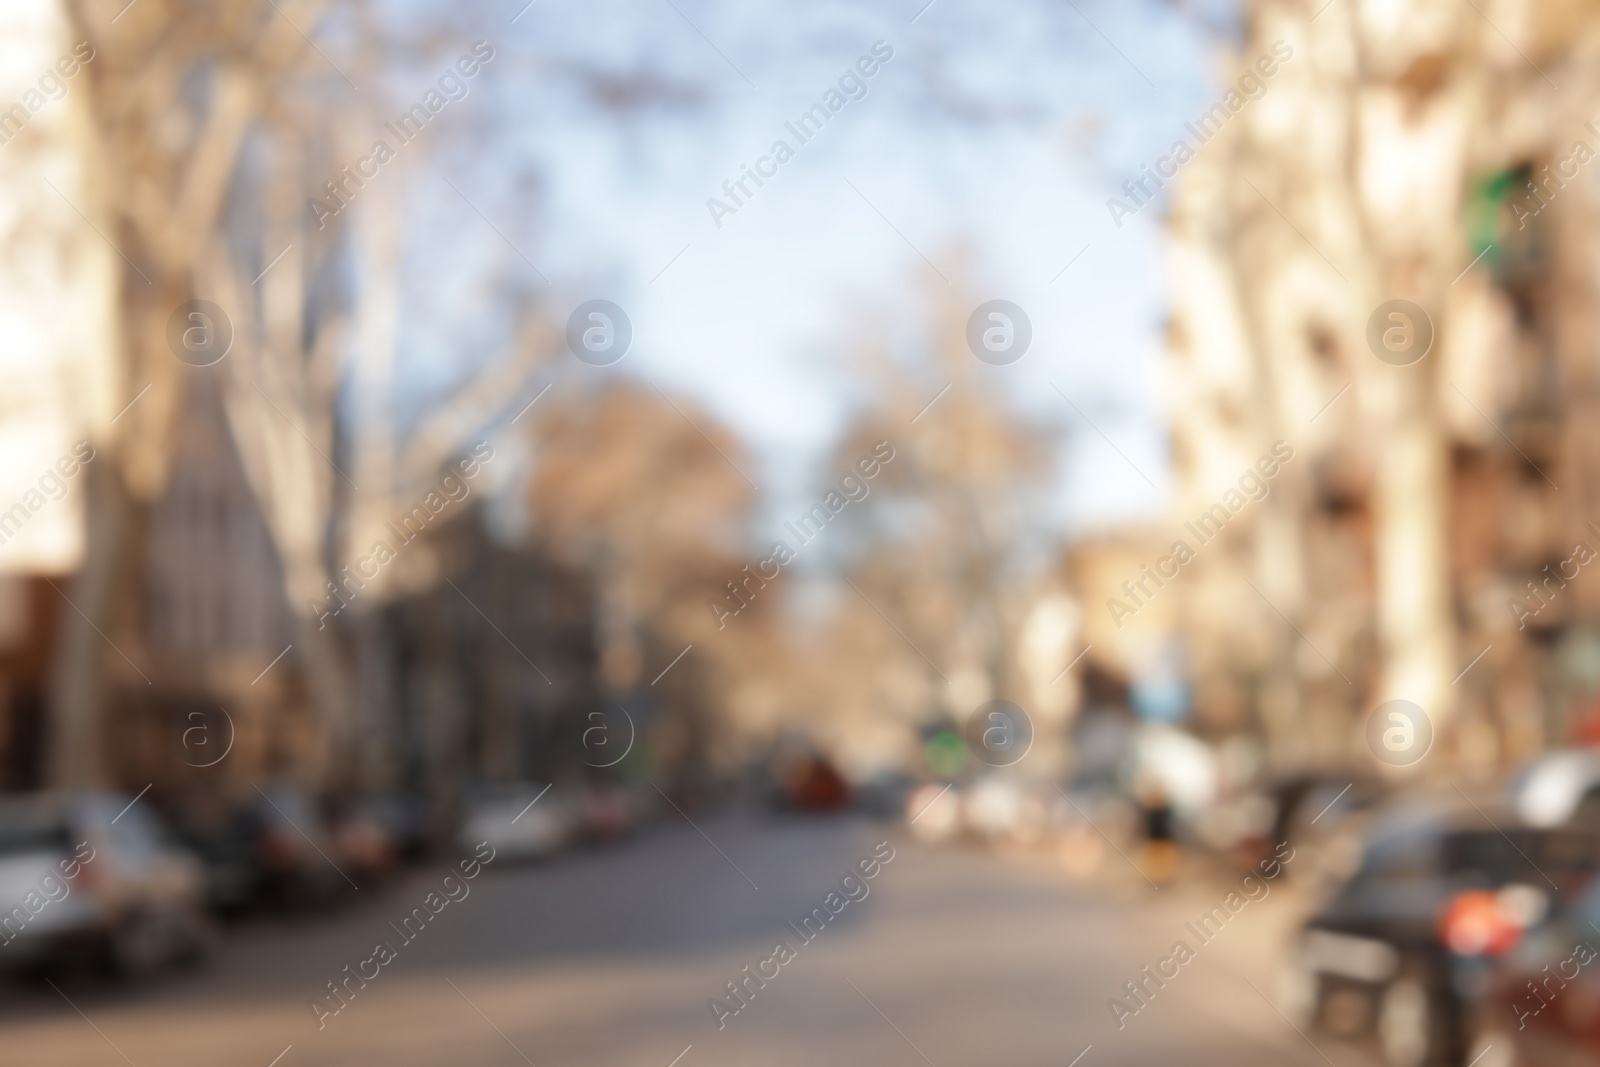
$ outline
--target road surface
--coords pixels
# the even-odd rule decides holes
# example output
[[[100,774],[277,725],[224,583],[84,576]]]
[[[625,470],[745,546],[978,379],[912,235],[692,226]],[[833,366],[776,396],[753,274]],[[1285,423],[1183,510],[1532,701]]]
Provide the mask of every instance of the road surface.
[[[1124,891],[1075,888],[1045,863],[1003,859],[972,849],[918,845],[898,827],[859,821],[766,821],[720,817],[691,826],[677,819],[624,844],[576,853],[545,865],[491,864],[407,943],[393,926],[441,885],[445,863],[431,865],[337,915],[313,920],[269,919],[229,931],[218,957],[198,971],[165,975],[132,989],[86,975],[0,988],[0,1064],[60,1067],[314,1067],[367,1064],[395,1067],[708,1067],[858,1064],[951,1067],[1190,1064],[1359,1067],[1370,1060],[1318,1038],[1316,1049],[1270,1006],[1281,936],[1297,906],[1288,888],[1244,910],[1119,1030],[1106,1002],[1188,936],[1184,924],[1220,901],[1229,885],[1218,880],[1154,890],[1130,874]],[[378,972],[336,1015],[319,1016],[310,1005],[348,965]],[[841,878],[885,840],[895,856],[869,881],[847,885],[861,899],[842,904]],[[771,976],[734,1016],[725,987],[748,967]],[[831,904],[840,913],[808,942],[787,925]],[[365,964],[380,940],[397,949],[387,965]],[[780,939],[793,951],[785,963],[773,950]],[[722,1028],[709,1001],[723,998]]]

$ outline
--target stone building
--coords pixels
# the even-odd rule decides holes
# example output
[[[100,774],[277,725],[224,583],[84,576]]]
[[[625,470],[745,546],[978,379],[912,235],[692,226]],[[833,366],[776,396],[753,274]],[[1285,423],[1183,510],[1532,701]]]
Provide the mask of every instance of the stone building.
[[[403,762],[432,744],[416,721],[450,716],[446,692],[460,694],[460,729],[474,738],[461,775],[532,774],[548,737],[517,733],[537,701],[522,697],[528,681],[492,653],[494,623],[533,659],[548,655],[567,710],[593,674],[590,591],[527,552],[464,535],[463,515],[444,516],[385,580],[467,538],[469,566],[416,572],[391,590],[374,584],[355,610],[322,627],[317,605],[370,541],[367,527],[436,482],[470,429],[492,424],[528,370],[510,359],[401,436],[393,425],[399,214],[378,189],[363,196],[363,221],[324,227],[304,210],[304,188],[340,155],[341,110],[324,94],[325,62],[269,4],[202,5],[146,0],[108,20],[60,0],[8,0],[0,12],[0,262],[0,526],[0,789],[62,788],[246,791],[261,778],[290,775],[308,790],[347,791],[408,781]],[[466,613],[442,579],[453,575],[485,610]],[[414,662],[451,662],[420,674]],[[426,680],[454,672],[454,687]],[[226,746],[226,763],[203,766]]]
[[[111,780],[136,790],[148,781],[161,793],[182,785],[212,792],[248,793],[251,782],[269,780],[304,760],[312,727],[302,653],[291,646],[303,642],[287,600],[280,556],[250,486],[223,408],[217,377],[208,368],[187,370],[179,408],[170,431],[167,472],[162,490],[124,531],[136,544],[108,636],[129,658],[110,662],[105,734]]]
[[[73,204],[90,203],[100,177],[80,151],[92,65],[74,56],[75,34],[58,4],[41,0],[15,0],[0,6],[0,312],[0,557],[0,790],[35,788],[43,782],[53,692],[62,674],[81,673],[81,663],[61,660],[59,636],[65,618],[74,616],[67,598],[78,599],[70,578],[84,561],[87,484],[106,463],[102,455],[109,425],[119,406],[114,383],[115,348],[107,342],[116,316],[110,283],[117,271],[117,254],[77,215]]]
[[[583,730],[592,724],[587,715],[601,706],[595,578],[524,545],[499,543],[489,532],[481,505],[461,514],[430,534],[421,548],[430,553],[439,581],[386,603],[351,626],[361,740],[359,776],[368,788],[404,789],[449,807],[463,785],[570,779],[584,774]]]
[[[498,543],[487,530],[481,505],[440,512],[384,569],[404,576],[377,593],[341,568],[348,608],[297,627],[277,550],[234,444],[215,380],[200,370],[190,376],[172,434],[166,483],[140,531],[143,564],[128,576],[124,608],[110,637],[128,654],[109,700],[110,772],[125,787],[154,782],[157,796],[249,796],[253,783],[288,777],[313,790],[404,791],[450,809],[467,783],[549,779],[579,764],[584,715],[598,704],[593,581],[520,545]],[[351,733],[336,778],[320,782],[301,773],[318,743],[319,724],[309,693],[307,642],[319,642],[342,663]],[[227,761],[208,766],[231,743]]]
[[[1183,567],[1179,626],[1189,649],[1199,723],[1262,729],[1278,766],[1338,763],[1360,755],[1362,722],[1377,703],[1401,697],[1422,706],[1434,723],[1443,760],[1487,770],[1582,734],[1600,677],[1600,584],[1587,566],[1600,550],[1597,356],[1594,157],[1600,153],[1600,17],[1588,6],[1544,0],[1403,0],[1396,2],[1254,0],[1215,106],[1179,133],[1194,149],[1171,183],[1170,260],[1174,291],[1167,373],[1177,491],[1173,529],[1214,507],[1279,440],[1293,451],[1263,499],[1227,509],[1226,529]]]

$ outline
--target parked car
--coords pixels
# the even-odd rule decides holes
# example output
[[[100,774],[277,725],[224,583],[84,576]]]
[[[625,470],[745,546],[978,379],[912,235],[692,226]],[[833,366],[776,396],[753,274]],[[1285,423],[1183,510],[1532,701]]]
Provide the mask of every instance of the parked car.
[[[479,842],[488,841],[498,857],[509,859],[529,859],[546,858],[559,852],[571,841],[577,831],[578,817],[570,800],[552,787],[537,787],[527,782],[474,788],[467,793],[458,839],[459,848],[470,853]]]
[[[1477,1067],[1561,1067],[1566,1064],[1600,1064],[1600,880],[1595,880],[1577,900],[1557,903],[1546,920],[1522,924],[1504,909],[1485,907],[1472,943],[1461,947],[1495,958],[1494,977],[1474,1008],[1474,1035],[1468,1055],[1481,1058]]]
[[[621,839],[634,832],[639,822],[638,801],[631,791],[618,783],[591,782],[584,785],[578,792],[579,826],[583,835],[591,840],[602,841]]]
[[[105,793],[34,796],[0,803],[0,968],[50,964],[86,949],[102,956],[120,973],[142,974],[171,963],[192,960],[204,954],[212,939],[205,907],[204,877],[200,862],[172,840],[147,802],[141,806],[130,797]]]
[[[367,795],[355,802],[354,808],[366,818],[377,823],[388,837],[394,862],[409,862],[421,860],[436,843],[434,839],[436,830],[435,816],[426,798],[418,793],[392,791]]]
[[[1600,752],[1589,748],[1551,752],[1539,757],[1514,777],[1509,790],[1514,805],[1519,815],[1531,825],[1552,826],[1574,821],[1593,822],[1600,814]]]
[[[244,817],[244,826],[253,833],[252,853],[260,873],[262,890],[270,901],[289,908],[325,908],[349,899],[359,883],[352,883],[352,873],[337,863],[342,849],[333,830],[313,796],[297,786],[279,782],[262,788],[258,799]]]
[[[782,782],[787,806],[794,811],[810,813],[832,812],[844,809],[851,801],[851,789],[830,760],[820,754],[816,754],[792,767]]]
[[[916,780],[906,772],[890,769],[880,769],[858,784],[856,791],[856,809],[870,817],[882,820],[897,818],[904,809],[909,795],[918,787]]]
[[[332,829],[312,797],[293,785],[270,784],[231,808],[194,807],[184,813],[178,827],[179,837],[204,865],[207,898],[213,910],[227,914],[255,908],[298,910],[326,908],[349,898],[354,891],[346,877],[357,878],[367,873],[364,860],[386,849],[365,847],[375,834],[339,833]]]
[[[334,847],[330,855],[341,870],[362,886],[382,886],[399,876],[402,853],[408,849],[417,849],[416,840],[421,837],[422,825],[420,811],[404,797],[374,795],[349,798],[333,806],[326,823],[329,836]]]
[[[228,809],[219,805],[208,805],[181,813],[174,826],[177,837],[199,860],[203,867],[206,899],[212,911],[225,915],[235,914],[261,902],[264,891],[264,873],[255,848],[261,824],[255,812],[248,808]]]
[[[1386,1063],[1398,1067],[1459,1063],[1471,1037],[1471,1008],[1493,978],[1491,963],[1482,953],[1467,951],[1473,913],[1463,910],[1463,901],[1499,900],[1508,915],[1532,923],[1540,910],[1586,886],[1600,859],[1600,835],[1590,828],[1529,826],[1500,794],[1466,797],[1451,790],[1442,795],[1414,796],[1399,800],[1377,818],[1357,870],[1305,924],[1294,949],[1284,996],[1307,1022],[1346,1037],[1373,1037]]]

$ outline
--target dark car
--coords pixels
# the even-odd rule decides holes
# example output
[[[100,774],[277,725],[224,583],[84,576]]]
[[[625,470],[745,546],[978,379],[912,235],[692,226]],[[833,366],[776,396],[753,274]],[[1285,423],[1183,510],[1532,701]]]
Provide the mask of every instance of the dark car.
[[[1600,1064],[1600,880],[1574,901],[1559,904],[1546,921],[1519,928],[1515,915],[1505,916],[1503,908],[1484,906],[1478,924],[1484,931],[1470,947],[1496,959],[1493,979],[1475,1007],[1472,1056],[1482,1056],[1478,1067],[1559,1067]]]
[[[262,871],[256,855],[255,842],[259,832],[259,820],[248,810],[213,805],[206,808],[182,812],[175,818],[175,830],[180,841],[199,858],[204,868],[206,898],[211,909],[221,914],[231,915],[256,904],[262,891]]]
[[[1454,792],[1399,801],[1376,820],[1357,870],[1304,925],[1293,953],[1286,995],[1307,1021],[1338,1036],[1375,1039],[1386,1063],[1399,1067],[1462,1063],[1472,1036],[1471,1007],[1494,977],[1490,960],[1478,953],[1464,951],[1460,904],[1503,892],[1526,922],[1533,922],[1541,906],[1572,896],[1588,883],[1600,859],[1600,834],[1576,826],[1536,827],[1525,824],[1496,796],[1468,797]]]
[[[321,909],[344,901],[353,890],[345,878],[365,875],[359,850],[345,856],[337,836],[311,797],[298,788],[279,784],[248,794],[243,802],[233,807],[195,807],[181,815],[177,830],[182,841],[205,865],[208,903],[214,910],[227,914],[259,908],[292,911]],[[345,833],[345,838],[361,843],[374,835]]]

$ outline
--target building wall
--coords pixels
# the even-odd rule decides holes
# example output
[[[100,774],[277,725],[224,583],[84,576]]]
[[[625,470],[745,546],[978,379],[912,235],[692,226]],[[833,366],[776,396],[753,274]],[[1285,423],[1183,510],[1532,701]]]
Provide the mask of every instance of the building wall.
[[[1600,19],[1581,6],[1529,0],[1495,5],[1495,28],[1456,0],[1327,6],[1261,0],[1247,6],[1247,35],[1224,79],[1232,85],[1279,41],[1294,51],[1171,184],[1170,259],[1176,296],[1168,353],[1178,518],[1208,506],[1254,457],[1281,439],[1295,450],[1267,497],[1230,521],[1227,551],[1204,553],[1182,583],[1182,623],[1198,675],[1240,687],[1279,764],[1331,763],[1359,756],[1359,724],[1376,703],[1399,696],[1421,703],[1435,721],[1446,757],[1487,769],[1569,736],[1574,717],[1591,697],[1600,583],[1587,573],[1555,585],[1536,621],[1520,620],[1511,601],[1546,564],[1568,559],[1580,539],[1600,553],[1600,536],[1584,524],[1596,511],[1594,163],[1536,195],[1525,180],[1573,153],[1577,141],[1600,153],[1600,91],[1594,76]],[[1368,343],[1368,322],[1380,304],[1399,297],[1424,308],[1436,331],[1431,351],[1403,368],[1379,360]]]
[[[140,547],[112,639],[134,664],[119,662],[107,726],[113,780],[134,791],[151,782],[159,793],[245,794],[253,783],[284,774],[303,759],[312,731],[299,649],[273,662],[295,639],[296,629],[285,596],[281,564],[246,477],[220,400],[217,374],[206,368],[185,371],[183,398],[173,421],[166,484],[147,508],[140,509],[127,534]],[[227,758],[214,766],[204,766],[226,749]]]
[[[427,535],[427,541],[407,550],[432,554],[442,578],[427,589],[398,599],[354,624],[362,631],[364,721],[374,728],[366,733],[362,763],[369,782],[420,792],[446,807],[456,800],[462,785],[558,780],[584,774],[581,738],[589,713],[599,707],[596,588],[592,578],[526,546],[498,544],[485,529],[481,509],[474,508]]]

